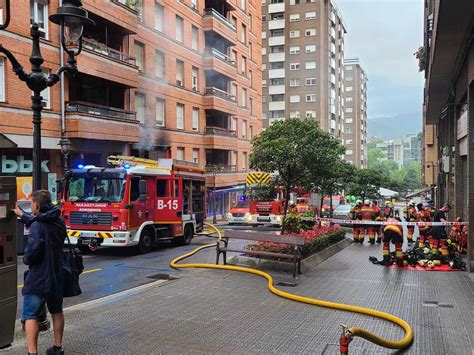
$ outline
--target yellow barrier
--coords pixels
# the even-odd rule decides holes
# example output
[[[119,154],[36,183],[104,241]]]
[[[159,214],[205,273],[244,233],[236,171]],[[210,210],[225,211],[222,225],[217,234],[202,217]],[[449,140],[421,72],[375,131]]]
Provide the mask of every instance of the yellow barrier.
[[[263,277],[268,281],[267,285],[270,292],[280,297],[299,302],[329,308],[368,315],[383,319],[393,323],[401,327],[405,332],[405,337],[398,341],[389,340],[379,337],[365,329],[354,327],[349,328],[343,325],[344,330],[341,339],[341,352],[343,346],[342,344],[344,336],[349,343],[355,336],[363,338],[383,347],[393,349],[404,349],[411,345],[414,337],[412,328],[407,322],[391,314],[367,308],[343,304],[306,297],[293,294],[277,289],[274,285],[273,279],[271,275],[262,271],[245,267],[230,265],[220,265],[201,263],[195,263],[177,264],[181,261],[188,258],[204,249],[215,247],[218,243],[211,243],[199,247],[188,253],[174,259],[170,262],[170,266],[175,269],[194,268],[201,268],[225,270],[244,272],[254,274]],[[217,232],[219,241],[222,237],[220,231],[213,225],[207,225]]]

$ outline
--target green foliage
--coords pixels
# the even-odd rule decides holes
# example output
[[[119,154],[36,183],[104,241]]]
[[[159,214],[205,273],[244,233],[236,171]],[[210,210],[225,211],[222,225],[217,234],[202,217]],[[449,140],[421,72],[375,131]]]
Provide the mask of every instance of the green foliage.
[[[282,223],[282,229],[287,233],[298,233],[303,230],[305,231],[313,228],[315,224],[315,221],[304,221],[299,218],[302,217],[314,217],[316,216],[315,212],[311,211],[307,211],[307,212],[300,214],[293,212],[289,212],[284,219]]]
[[[326,177],[320,181],[319,187],[321,191],[323,196],[331,196],[336,195],[346,189],[351,182],[356,171],[356,168],[352,164],[341,159],[336,159],[331,165],[331,174]]]
[[[353,176],[346,193],[350,195],[361,196],[371,199],[379,197],[378,191],[382,185],[383,179],[382,175],[379,171],[372,169],[368,168],[366,169],[361,169],[357,170]]]
[[[288,207],[289,194],[297,187],[309,190],[315,186],[319,186],[332,172],[331,167],[345,151],[340,141],[331,135],[320,130],[316,121],[309,119],[288,119],[277,121],[253,140],[253,150],[250,160],[250,167],[260,171],[277,173],[279,186],[283,187],[285,194],[285,202],[284,209],[285,215]]]
[[[274,184],[269,185],[271,186],[264,185],[260,185],[251,187],[252,188],[247,189],[246,195],[250,200],[269,201],[274,200],[276,197],[278,192],[277,191]]]
[[[334,232],[327,235],[322,236],[311,241],[302,246],[301,251],[302,255],[305,257],[327,248],[328,247],[344,239],[346,234],[345,231],[337,231],[339,232]]]

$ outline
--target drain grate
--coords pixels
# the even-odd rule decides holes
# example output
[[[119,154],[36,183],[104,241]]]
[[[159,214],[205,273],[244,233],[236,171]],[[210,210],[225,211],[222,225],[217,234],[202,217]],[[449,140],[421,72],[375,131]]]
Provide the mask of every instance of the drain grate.
[[[147,278],[155,280],[175,280],[178,278],[173,277],[168,274],[164,274],[158,273],[160,274],[156,274],[148,276],[147,277]]]
[[[454,305],[452,304],[443,303],[439,303],[438,305],[439,307],[448,308],[454,308]]]
[[[296,287],[297,285],[296,283],[284,282],[279,282],[275,285],[283,287]]]

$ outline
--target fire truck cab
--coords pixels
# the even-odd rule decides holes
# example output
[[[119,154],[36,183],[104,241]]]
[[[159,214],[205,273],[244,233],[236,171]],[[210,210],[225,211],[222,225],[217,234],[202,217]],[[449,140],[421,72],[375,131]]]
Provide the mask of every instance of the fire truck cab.
[[[113,156],[108,158],[108,163],[118,167],[102,168],[87,166],[69,171],[65,178],[62,210],[71,243],[76,244],[82,251],[95,250],[97,246],[120,247],[136,246],[141,253],[147,253],[160,241],[171,241],[183,245],[189,244],[195,233],[202,230],[205,217],[205,173],[203,169],[176,164],[170,159],[153,160],[122,156]]]

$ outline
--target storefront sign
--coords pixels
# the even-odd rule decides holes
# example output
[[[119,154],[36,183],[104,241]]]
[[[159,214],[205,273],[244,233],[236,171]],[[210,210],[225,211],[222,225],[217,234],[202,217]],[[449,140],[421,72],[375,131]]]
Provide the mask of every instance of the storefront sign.
[[[32,186],[32,178],[31,176],[27,176],[25,177],[18,177],[16,178],[17,184],[17,200],[20,201],[27,201],[31,200],[32,192],[33,191]]]
[[[7,159],[6,155],[1,155],[0,173],[7,174],[14,174],[18,173],[27,174],[33,172],[33,161],[24,158],[24,156],[18,156],[16,160],[11,159]],[[41,170],[44,172],[50,172],[48,165],[49,160],[44,160],[41,164]]]

